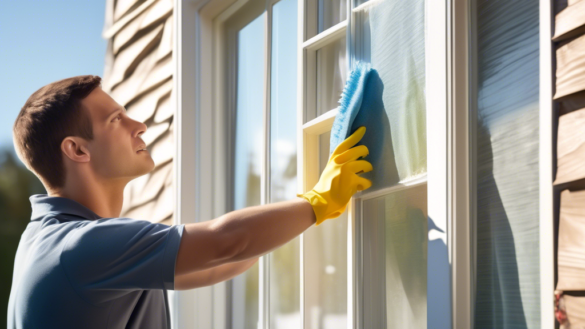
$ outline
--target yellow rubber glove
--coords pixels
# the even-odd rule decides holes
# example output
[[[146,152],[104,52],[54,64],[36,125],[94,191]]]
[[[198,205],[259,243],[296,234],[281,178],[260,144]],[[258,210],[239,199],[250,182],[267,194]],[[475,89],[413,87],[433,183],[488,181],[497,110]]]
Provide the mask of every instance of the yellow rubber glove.
[[[366,157],[369,153],[368,148],[364,145],[352,147],[360,141],[365,133],[366,129],[363,125],[355,131],[352,135],[339,144],[331,155],[325,168],[318,182],[313,189],[303,194],[297,194],[297,196],[306,199],[312,206],[316,216],[316,225],[318,225],[327,219],[336,218],[344,212],[352,196],[359,190],[364,190],[372,186],[371,181],[356,174],[362,171],[367,172],[373,170],[372,164],[365,160],[356,160],[360,157]]]

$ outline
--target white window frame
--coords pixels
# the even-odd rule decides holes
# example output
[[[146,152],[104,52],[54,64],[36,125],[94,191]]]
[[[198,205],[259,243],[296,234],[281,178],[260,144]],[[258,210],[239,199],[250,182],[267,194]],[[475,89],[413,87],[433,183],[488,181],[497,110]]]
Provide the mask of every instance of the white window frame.
[[[426,67],[427,123],[433,122],[427,125],[427,162],[434,164],[427,167],[427,175],[412,181],[373,192],[357,192],[348,208],[348,307],[348,328],[363,328],[363,320],[359,315],[363,314],[362,305],[364,297],[361,291],[362,264],[361,211],[363,201],[383,195],[406,187],[427,184],[429,198],[428,205],[428,214],[435,222],[442,223],[447,232],[452,232],[452,224],[449,216],[447,170],[448,158],[448,144],[447,109],[449,104],[447,78],[447,2],[427,1],[426,16],[427,31],[426,42]],[[313,73],[316,69],[313,58],[315,50],[335,41],[340,33],[346,33],[348,72],[352,69],[355,60],[349,56],[359,52],[359,40],[355,40],[356,28],[351,22],[357,17],[353,12],[352,0],[348,0],[347,19],[305,41],[307,30],[315,29],[305,23],[305,19],[315,21],[314,12],[305,12],[303,0],[299,2],[299,26],[304,28],[298,32],[302,46],[299,56],[303,61],[299,68],[299,82],[307,84],[299,85],[298,116],[299,127],[298,134],[300,148],[298,160],[299,194],[313,187],[319,177],[319,135],[331,130],[337,110],[332,110],[304,124],[307,112],[311,110],[306,104],[315,104],[314,94],[305,94],[305,90],[314,90],[313,80],[307,78],[307,72]],[[451,254],[453,243],[445,233],[448,249]],[[453,299],[452,308],[454,313],[456,303]],[[304,233],[301,239],[301,249],[303,245]],[[468,216],[463,216],[463,220],[468,221]],[[373,1],[361,6],[369,6]],[[301,250],[301,268],[303,263]],[[453,327],[459,327],[453,322]],[[386,325],[379,322],[379,326]]]
[[[472,183],[470,143],[469,90],[470,59],[469,46],[469,0],[427,1],[427,53],[433,50],[434,58],[427,58],[427,105],[427,122],[434,122],[434,126],[427,125],[427,161],[434,164],[428,167],[427,178],[428,197],[428,215],[447,222],[447,243],[451,268],[452,328],[472,328],[472,322],[472,212]],[[217,143],[218,122],[224,119],[219,111],[211,111],[221,99],[213,98],[214,92],[221,85],[214,78],[213,65],[217,42],[214,38],[214,19],[237,0],[174,0],[174,13],[173,60],[175,71],[172,102],[177,110],[174,122],[176,152],[174,164],[176,197],[174,224],[192,223],[211,219],[223,214],[226,191],[221,189],[223,169],[215,165],[222,162],[210,141]],[[552,59],[551,24],[552,8],[550,0],[540,0],[540,196],[541,316],[542,329],[552,327],[554,321],[552,296],[554,289],[552,161]],[[298,24],[298,68],[297,91],[299,99],[297,146],[298,150],[298,192],[304,192],[318,177],[315,170],[307,171],[304,167],[310,165],[318,169],[314,155],[318,148],[318,135],[331,129],[335,113],[331,111],[307,124],[303,124],[305,94],[304,69],[307,64],[305,50],[314,48],[331,34],[345,32],[348,38],[347,47],[352,47],[351,10],[347,10],[349,19],[329,29],[322,34],[305,41],[305,5],[303,0],[299,0],[298,14],[303,24]],[[227,328],[226,283],[221,283],[213,286],[178,292],[169,290],[173,328]],[[354,197],[349,206],[348,249],[348,328],[360,328],[360,269],[355,265],[361,248],[355,213],[359,201],[368,195],[364,194]],[[303,318],[303,278],[301,274],[301,314]],[[266,180],[261,184],[266,190]],[[301,237],[301,258],[303,242]]]
[[[555,324],[553,299],[555,287],[554,282],[554,240],[553,173],[553,118],[555,114],[553,106],[553,56],[554,46],[552,40],[553,7],[552,0],[540,0],[539,4],[540,32],[540,90],[539,99],[540,103],[539,126],[540,139],[539,144],[539,185],[539,220],[540,224],[539,228],[540,240],[539,248],[540,256],[540,279],[541,285],[540,289],[541,315],[541,328],[553,328]]]
[[[227,68],[216,61],[226,53],[223,23],[250,0],[175,0],[175,19],[174,62],[176,75],[174,81],[176,91],[174,100],[177,110],[175,141],[177,145],[175,163],[176,203],[175,224],[204,221],[219,217],[228,211],[227,169],[225,151],[227,143],[225,122],[230,119],[224,103],[229,100],[225,92],[225,75],[235,68]],[[212,286],[178,292],[170,291],[173,328],[226,328],[230,327],[229,292],[227,281]],[[265,86],[264,125],[265,129],[263,157],[262,161],[261,204],[267,203],[269,190],[269,151],[268,144],[270,105],[270,59],[265,66]],[[260,328],[267,328],[269,321],[269,280],[269,254],[260,258],[260,298],[259,319]],[[271,50],[270,25],[272,17],[272,5],[279,0],[266,0],[267,10],[265,18],[266,30],[265,51],[269,57]]]
[[[471,85],[471,76],[476,70],[471,45],[474,37],[470,31],[472,13],[471,0],[446,0],[447,24],[446,42],[447,56],[447,93],[448,97],[447,118],[448,131],[447,164],[448,203],[447,212],[450,223],[449,251],[452,263],[452,328],[473,328],[475,248],[475,215],[477,211],[475,204],[475,173],[473,168],[475,147],[473,134],[474,114],[470,112],[472,100],[470,90],[474,90],[477,86]],[[540,57],[539,144],[539,184],[540,280],[541,328],[552,328],[555,322],[553,313],[554,273],[553,172],[552,164],[553,148],[553,106],[552,52],[554,51],[551,28],[553,13],[551,0],[539,0]]]

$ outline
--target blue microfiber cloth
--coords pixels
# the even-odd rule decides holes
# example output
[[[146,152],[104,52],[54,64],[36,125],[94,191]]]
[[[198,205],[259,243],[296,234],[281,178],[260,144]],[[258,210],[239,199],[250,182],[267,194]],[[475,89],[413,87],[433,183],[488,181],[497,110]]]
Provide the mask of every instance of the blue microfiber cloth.
[[[350,135],[350,131],[352,124],[360,109],[362,102],[364,90],[368,75],[372,71],[370,63],[361,62],[357,62],[354,70],[350,73],[343,90],[339,104],[338,111],[333,124],[330,137],[330,155],[332,154],[336,147]]]

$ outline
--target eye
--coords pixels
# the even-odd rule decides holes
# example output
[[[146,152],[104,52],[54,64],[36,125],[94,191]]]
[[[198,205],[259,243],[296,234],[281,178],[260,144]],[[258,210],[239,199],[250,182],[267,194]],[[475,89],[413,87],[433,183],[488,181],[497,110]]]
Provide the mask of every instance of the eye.
[[[117,117],[112,120],[112,122],[116,121],[116,119],[121,119],[121,115],[118,115]]]

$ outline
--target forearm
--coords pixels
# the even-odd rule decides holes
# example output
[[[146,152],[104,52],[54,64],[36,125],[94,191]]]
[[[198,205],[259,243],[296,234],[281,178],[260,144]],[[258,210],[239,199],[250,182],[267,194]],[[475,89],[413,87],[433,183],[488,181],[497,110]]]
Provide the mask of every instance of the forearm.
[[[228,263],[204,270],[197,271],[177,276],[175,279],[175,290],[185,290],[212,285],[221,282],[228,280],[246,271],[258,261],[258,258],[253,258],[242,261]]]
[[[232,259],[232,261],[238,261],[260,256],[265,254],[285,244],[299,235],[316,222],[315,214],[311,205],[304,199],[298,198],[293,200],[246,208],[231,212],[217,219],[219,221],[218,225],[228,232],[232,232],[231,236],[236,236],[240,242],[238,247],[238,251]]]

